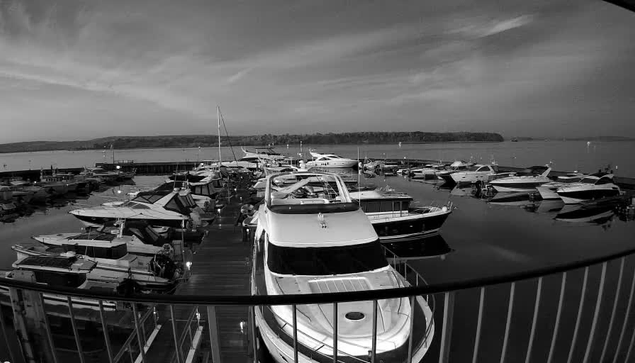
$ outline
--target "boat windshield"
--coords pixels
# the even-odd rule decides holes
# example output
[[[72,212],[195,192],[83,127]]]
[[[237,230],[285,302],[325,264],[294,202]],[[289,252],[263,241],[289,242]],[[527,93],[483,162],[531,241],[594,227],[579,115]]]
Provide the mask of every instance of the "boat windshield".
[[[326,204],[333,203],[350,202],[340,188],[335,178],[328,175],[298,175],[292,180],[284,180],[285,183],[291,181],[291,184],[284,184],[275,178],[271,178],[271,192],[270,197],[271,205],[290,204]]]
[[[355,245],[328,247],[312,247],[308,248],[286,247],[277,246],[269,243],[268,248],[268,260],[267,265],[272,272],[287,275],[327,275],[361,273],[382,268],[388,264],[379,241],[369,243]]]
[[[598,180],[598,178],[594,177],[586,177],[582,179],[581,178],[580,183],[587,184],[595,184]]]

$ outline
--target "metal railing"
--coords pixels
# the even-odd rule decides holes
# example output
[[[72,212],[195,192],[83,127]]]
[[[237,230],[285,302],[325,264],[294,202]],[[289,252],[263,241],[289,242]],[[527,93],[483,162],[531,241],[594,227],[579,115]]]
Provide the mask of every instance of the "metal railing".
[[[70,303],[64,323],[75,343],[75,360],[81,362],[92,361],[86,348],[92,340],[98,340],[103,347],[102,362],[148,362],[233,361],[241,356],[253,361],[271,353],[273,335],[263,337],[263,329],[256,329],[255,308],[263,311],[277,305],[295,306],[322,304],[331,306],[335,316],[345,303],[367,301],[377,308],[379,301],[398,298],[423,299],[432,307],[442,302],[434,311],[434,329],[426,325],[426,354],[422,361],[455,362],[471,362],[629,362],[633,357],[635,317],[631,316],[635,286],[635,248],[599,257],[505,275],[428,285],[410,265],[388,255],[393,267],[411,283],[403,288],[336,293],[259,296],[117,295],[104,292],[89,292],[70,289],[57,289],[12,279],[0,279],[0,285],[11,289],[11,299],[0,315],[0,358],[11,362],[32,361],[63,362],[57,326],[52,321],[62,319],[44,302],[43,293],[66,295]],[[329,361],[376,361],[377,337],[381,332],[382,324],[374,309],[372,348],[367,356],[346,357],[341,334],[343,320],[335,318],[330,326],[338,339],[334,339],[333,346],[322,349],[339,353],[325,359]],[[294,313],[284,336],[273,343],[287,344],[276,352],[291,361],[309,356],[305,347],[298,343],[298,335],[307,335],[297,329],[298,314]],[[88,311],[73,306],[71,297],[81,297],[100,301],[100,309]],[[104,300],[130,305],[127,311],[108,312],[102,309]],[[420,318],[412,314],[411,324],[416,327]],[[317,354],[314,361],[324,361],[326,354]],[[416,344],[408,343],[410,352],[418,350]],[[407,361],[421,358],[407,354]]]

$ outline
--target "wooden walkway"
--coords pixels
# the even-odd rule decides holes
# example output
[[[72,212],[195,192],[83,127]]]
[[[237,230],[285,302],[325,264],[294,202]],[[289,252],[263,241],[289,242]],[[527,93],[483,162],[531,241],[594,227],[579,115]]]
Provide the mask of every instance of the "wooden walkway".
[[[193,255],[191,277],[177,289],[176,294],[191,295],[250,295],[249,283],[251,256],[251,244],[242,240],[242,229],[235,224],[240,212],[240,206],[249,199],[248,192],[239,185],[239,189],[212,225],[208,227],[208,234]],[[218,306],[216,311],[220,340],[221,358],[223,362],[251,362],[250,342],[248,340],[248,307]],[[159,311],[159,323],[163,325],[146,355],[146,362],[173,362],[175,347],[169,310],[162,307]],[[197,356],[202,357],[202,361],[211,360],[212,354],[209,344],[209,334],[206,308],[202,306],[199,311],[203,328],[203,339]],[[175,306],[175,319],[177,323],[177,335],[181,334],[186,321],[192,312],[192,308],[185,306]],[[241,322],[244,322],[244,329],[241,333]],[[189,342],[188,336],[185,343]]]

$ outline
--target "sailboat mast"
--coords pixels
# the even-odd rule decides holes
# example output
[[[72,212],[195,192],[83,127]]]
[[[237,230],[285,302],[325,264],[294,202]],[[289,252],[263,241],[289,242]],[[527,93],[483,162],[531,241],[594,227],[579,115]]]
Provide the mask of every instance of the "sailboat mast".
[[[220,170],[221,163],[222,165],[221,148],[221,128],[220,113],[220,109],[218,105],[217,107],[217,111],[218,131],[218,154],[219,163],[218,165]]]

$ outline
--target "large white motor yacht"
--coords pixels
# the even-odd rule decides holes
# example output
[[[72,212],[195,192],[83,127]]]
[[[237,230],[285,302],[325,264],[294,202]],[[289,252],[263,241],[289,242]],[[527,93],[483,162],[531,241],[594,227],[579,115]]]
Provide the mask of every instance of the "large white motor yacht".
[[[311,173],[299,173],[293,175],[298,181],[284,188],[276,188],[273,180],[276,176],[269,176],[264,202],[258,212],[258,222],[255,234],[251,293],[258,295],[316,294],[397,288],[409,285],[408,281],[388,264],[377,235],[366,215],[352,199],[342,179],[335,174]],[[412,337],[412,362],[420,361],[430,346],[434,330],[432,312],[425,299],[417,296],[412,307],[409,298],[400,298],[381,300],[374,315],[372,301],[341,303],[337,304],[337,359],[347,361],[367,361],[373,348],[373,321],[376,321],[376,361],[393,362],[407,361],[409,341]],[[291,305],[262,306],[255,308],[255,323],[264,343],[275,360],[280,363],[294,361],[294,334],[297,338],[298,362],[334,361],[333,303],[295,306],[297,315]]]
[[[498,192],[528,192],[534,190],[538,186],[545,184],[551,181],[548,177],[552,167],[546,166],[534,166],[524,170],[515,175],[490,181],[490,185]]]
[[[479,181],[486,182],[494,178],[495,175],[498,174],[498,168],[494,165],[487,164],[485,165],[481,164],[477,164],[464,171],[458,171],[454,173],[448,174],[448,177],[452,179],[454,183],[460,184],[475,183]]]
[[[143,220],[153,226],[162,226],[180,228],[187,222],[191,220],[196,224],[200,224],[200,214],[192,209],[196,205],[188,191],[175,191],[165,195],[156,194],[146,195],[139,195],[135,198],[117,205],[95,207],[73,210],[69,212],[77,218],[88,227],[98,227],[108,223],[113,223],[119,220]]]
[[[557,190],[557,193],[566,204],[575,204],[590,200],[614,197],[621,195],[621,190],[613,181],[614,174],[608,174],[600,177],[596,176],[587,176],[577,183],[572,183],[562,187]]]
[[[306,166],[310,168],[311,167],[338,168],[352,168],[358,164],[358,160],[351,159],[342,157],[338,155],[331,153],[322,154],[314,151],[310,151],[310,153],[313,158],[313,160],[306,162]]]

